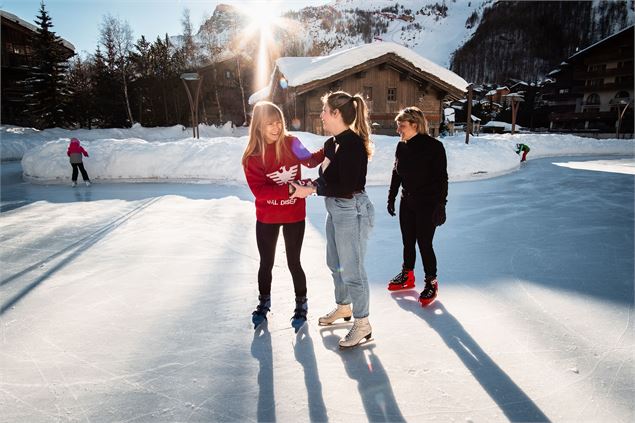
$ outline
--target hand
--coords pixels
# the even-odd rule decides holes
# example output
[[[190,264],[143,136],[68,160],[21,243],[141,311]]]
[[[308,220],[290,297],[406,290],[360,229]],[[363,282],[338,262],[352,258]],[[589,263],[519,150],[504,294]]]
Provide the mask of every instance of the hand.
[[[433,221],[435,225],[435,226],[439,226],[443,225],[446,221],[446,215],[445,204],[438,204],[435,209],[432,216]]]
[[[315,188],[311,186],[303,186],[298,184],[294,182],[289,183],[295,188],[295,190],[291,196],[291,198],[305,198],[315,192]]]
[[[396,215],[395,210],[395,200],[393,199],[389,199],[387,205],[387,210],[389,214],[389,215],[394,216]]]

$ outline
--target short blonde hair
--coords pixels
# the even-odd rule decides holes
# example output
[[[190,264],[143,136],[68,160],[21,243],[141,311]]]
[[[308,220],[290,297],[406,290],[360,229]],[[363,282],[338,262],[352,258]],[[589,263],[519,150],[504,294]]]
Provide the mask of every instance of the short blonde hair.
[[[395,122],[409,122],[417,125],[417,132],[420,134],[428,134],[429,126],[424,114],[419,108],[414,106],[410,106],[403,109],[399,112],[395,118]]]

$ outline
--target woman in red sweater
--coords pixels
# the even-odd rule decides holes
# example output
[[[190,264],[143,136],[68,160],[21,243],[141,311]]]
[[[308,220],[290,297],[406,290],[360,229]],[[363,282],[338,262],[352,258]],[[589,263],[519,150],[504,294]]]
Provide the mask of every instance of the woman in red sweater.
[[[242,162],[248,184],[255,197],[256,215],[256,236],[260,259],[260,265],[258,275],[259,303],[252,315],[252,321],[256,327],[265,320],[271,305],[271,289],[272,273],[278,236],[281,228],[284,237],[288,266],[293,279],[296,305],[291,323],[297,332],[306,320],[307,310],[307,297],[306,278],[300,262],[300,255],[305,229],[305,199],[291,198],[292,188],[290,181],[301,182],[301,166],[316,167],[323,161],[324,155],[322,150],[312,154],[303,146],[299,140],[287,133],[284,118],[281,110],[271,102],[261,101],[254,106],[247,147],[243,155]]]

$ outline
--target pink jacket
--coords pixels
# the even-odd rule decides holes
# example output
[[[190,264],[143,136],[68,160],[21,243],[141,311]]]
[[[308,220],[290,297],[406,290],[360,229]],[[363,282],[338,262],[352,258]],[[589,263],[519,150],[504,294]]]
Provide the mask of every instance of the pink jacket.
[[[80,141],[76,138],[72,138],[68,147],[67,154],[70,158],[70,163],[82,163],[82,156],[89,157],[87,151],[80,145]]]

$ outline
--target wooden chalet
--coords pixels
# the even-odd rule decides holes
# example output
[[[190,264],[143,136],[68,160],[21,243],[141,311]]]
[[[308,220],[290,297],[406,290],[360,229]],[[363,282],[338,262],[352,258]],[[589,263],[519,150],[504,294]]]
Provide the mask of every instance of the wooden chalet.
[[[18,83],[27,77],[27,67],[35,65],[33,57],[33,40],[37,32],[37,27],[10,13],[3,10],[0,13],[1,41],[1,84],[2,88],[1,113],[0,121],[5,124],[29,125],[31,123],[24,120],[24,116],[21,112],[24,95]],[[67,41],[62,39],[64,51],[68,58],[73,57],[75,47]]]
[[[361,93],[369,106],[374,132],[380,134],[395,134],[395,116],[400,109],[413,105],[422,109],[430,125],[430,135],[438,136],[440,125],[443,119],[443,101],[463,98],[468,83],[452,72],[422,57],[411,50],[393,43],[377,42],[356,47],[325,57],[284,57],[277,60],[271,80],[272,84],[249,98],[252,104],[261,99],[267,99],[281,106],[291,129],[323,134],[322,123],[320,117],[322,106],[321,97],[330,91],[343,90],[352,94]]]

